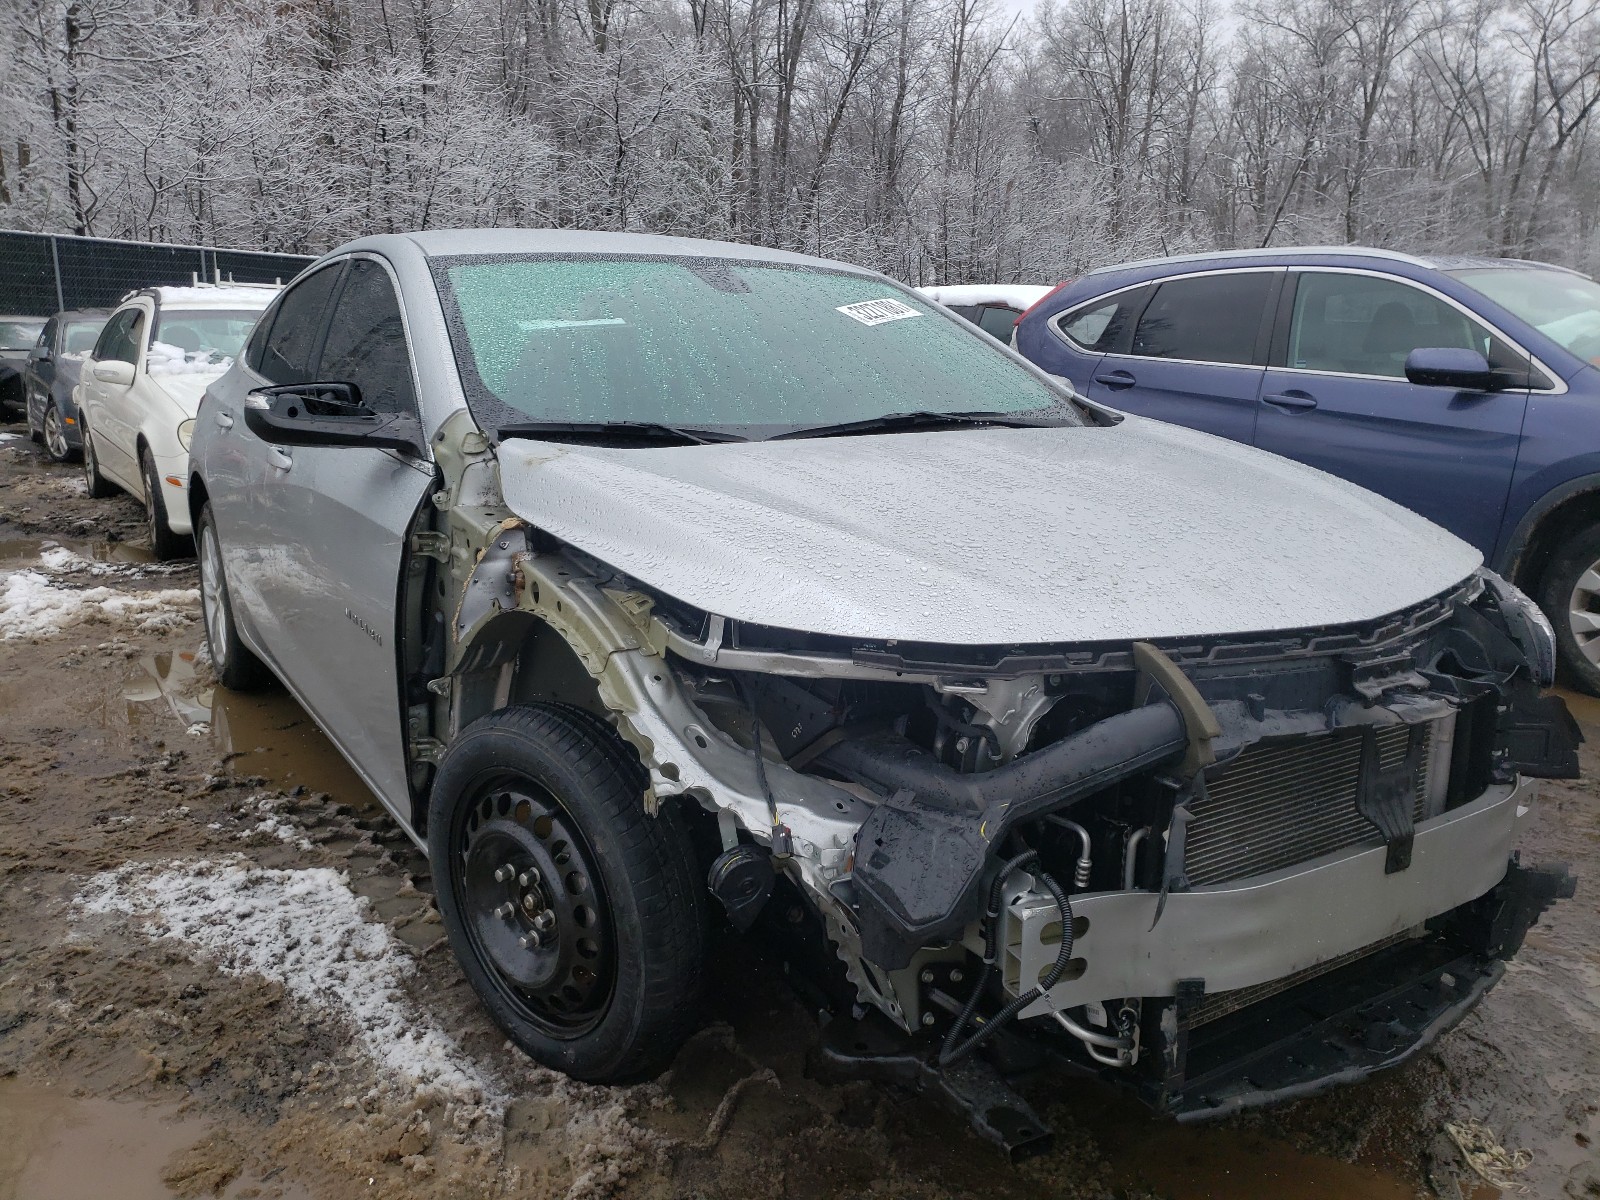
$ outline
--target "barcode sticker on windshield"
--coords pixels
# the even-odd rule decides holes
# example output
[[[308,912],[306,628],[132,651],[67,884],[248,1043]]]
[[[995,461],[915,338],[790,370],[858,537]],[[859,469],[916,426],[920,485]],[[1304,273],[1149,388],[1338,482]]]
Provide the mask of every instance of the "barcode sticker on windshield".
[[[884,298],[853,303],[837,307],[837,311],[865,325],[874,326],[889,322],[924,315],[916,309],[896,299]]]

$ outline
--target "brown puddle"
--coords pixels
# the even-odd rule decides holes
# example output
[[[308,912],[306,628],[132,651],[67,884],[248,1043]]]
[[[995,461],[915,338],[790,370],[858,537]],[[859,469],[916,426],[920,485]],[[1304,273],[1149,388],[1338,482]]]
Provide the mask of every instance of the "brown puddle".
[[[235,693],[214,685],[198,674],[194,650],[149,653],[140,659],[123,694],[129,724],[136,727],[169,717],[206,739],[219,757],[229,756],[235,774],[263,776],[273,787],[289,789],[302,785],[362,811],[378,811],[376,798],[288,691],[278,686],[255,693]]]
[[[169,1109],[66,1095],[61,1089],[0,1079],[0,1200],[86,1200],[91,1197],[119,1200],[171,1200],[180,1194],[164,1178],[174,1171],[173,1159],[211,1134],[209,1124],[176,1115]],[[239,1176],[230,1180],[218,1195],[227,1198],[250,1196],[288,1200],[310,1200],[310,1193],[297,1184]],[[224,1167],[225,1176],[237,1173]]]
[[[71,551],[83,558],[96,562],[148,565],[156,562],[149,546],[139,542],[100,540],[84,541],[51,537],[53,538],[0,538],[0,561],[13,561],[38,558],[42,551],[51,546],[58,546]]]

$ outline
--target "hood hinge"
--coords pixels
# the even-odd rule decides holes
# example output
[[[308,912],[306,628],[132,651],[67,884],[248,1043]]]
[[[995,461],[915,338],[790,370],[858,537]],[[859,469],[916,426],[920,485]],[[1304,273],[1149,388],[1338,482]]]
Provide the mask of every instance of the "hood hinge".
[[[447,534],[432,531],[420,530],[412,534],[409,545],[412,553],[437,560],[442,563],[448,563],[450,555],[450,541]]]

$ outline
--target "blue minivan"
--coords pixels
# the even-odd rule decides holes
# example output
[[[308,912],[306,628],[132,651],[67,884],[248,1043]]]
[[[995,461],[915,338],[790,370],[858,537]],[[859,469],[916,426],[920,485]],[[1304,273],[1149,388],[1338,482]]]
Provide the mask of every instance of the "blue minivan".
[[[1423,258],[1375,249],[1343,248],[1221,252],[1140,262],[1100,270],[1063,284],[1018,319],[1013,344],[1022,355],[1104,405],[1243,441],[1336,474],[1416,510],[1479,548],[1489,565],[1533,594],[1555,627],[1566,677],[1600,695],[1600,356],[1600,284],[1579,273],[1542,263],[1507,259]]]

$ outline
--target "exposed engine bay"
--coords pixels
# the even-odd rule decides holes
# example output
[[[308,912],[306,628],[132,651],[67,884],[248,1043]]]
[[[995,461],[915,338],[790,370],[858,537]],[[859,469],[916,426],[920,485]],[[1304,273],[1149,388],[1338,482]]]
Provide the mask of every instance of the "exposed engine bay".
[[[823,1073],[895,1079],[939,1093],[1011,1155],[1039,1147],[1049,1130],[1006,1080],[1044,1065],[1096,1073],[1132,1087],[1154,1106],[1191,1120],[1315,1091],[1401,1061],[1458,1021],[1496,981],[1539,912],[1574,889],[1565,868],[1520,865],[1513,848],[1539,779],[1576,776],[1578,730],[1559,698],[1542,694],[1554,674],[1553,637],[1529,599],[1487,570],[1413,607],[1364,624],[1191,641],[958,647],[842,638],[744,624],[685,605],[513,518],[501,518],[472,563],[457,563],[448,663],[419,663],[433,695],[413,708],[412,727],[452,732],[496,706],[541,698],[588,708],[612,722],[648,771],[647,808],[676,804],[695,814],[708,845],[707,884],[734,926],[767,936],[795,961],[827,1017],[815,1066]],[[419,778],[436,742],[412,737]]]

